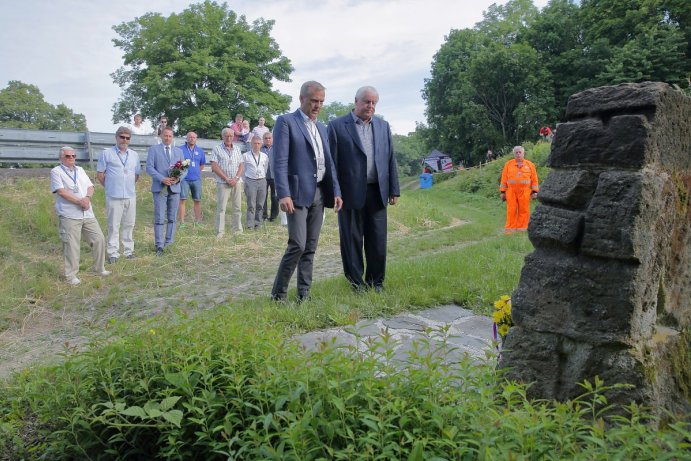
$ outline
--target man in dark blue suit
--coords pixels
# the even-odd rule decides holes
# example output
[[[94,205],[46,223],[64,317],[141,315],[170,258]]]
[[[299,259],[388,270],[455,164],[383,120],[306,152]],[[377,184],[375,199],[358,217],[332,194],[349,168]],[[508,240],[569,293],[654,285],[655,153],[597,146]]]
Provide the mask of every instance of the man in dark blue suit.
[[[299,302],[307,298],[311,287],[314,257],[322,224],[324,207],[333,207],[338,213],[342,204],[340,190],[329,149],[326,128],[316,120],[325,99],[325,87],[316,81],[308,81],[303,84],[300,91],[300,108],[296,112],[278,117],[273,132],[274,143],[271,164],[280,209],[288,215],[288,244],[278,269],[271,293],[272,299],[282,301],[287,299],[288,284],[297,266],[297,289]]]
[[[373,117],[379,97],[376,89],[366,85],[358,90],[355,97],[355,107],[351,113],[333,120],[328,127],[329,143],[343,197],[343,209],[338,216],[341,255],[345,275],[354,290],[359,291],[368,287],[380,292],[383,288],[386,264],[387,230],[387,204],[395,205],[400,195],[397,168],[389,124],[378,117]],[[366,272],[363,279],[364,268],[363,255],[363,243],[366,262]]]
[[[173,165],[178,161],[184,161],[183,152],[179,148],[172,145],[174,135],[171,127],[163,127],[161,134],[162,144],[152,145],[148,151],[146,165],[147,174],[152,178],[151,190],[153,195],[154,207],[154,236],[157,256],[161,256],[165,247],[173,243],[176,226],[176,219],[180,198],[181,187],[180,182],[185,177],[186,171],[179,178],[171,177],[170,172]],[[164,228],[167,220],[167,225],[164,238]]]

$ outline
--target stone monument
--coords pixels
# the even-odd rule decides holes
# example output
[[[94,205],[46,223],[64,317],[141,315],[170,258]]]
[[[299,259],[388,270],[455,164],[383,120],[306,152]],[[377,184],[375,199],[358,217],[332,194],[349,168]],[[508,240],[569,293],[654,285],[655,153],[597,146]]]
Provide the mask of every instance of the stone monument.
[[[627,382],[636,388],[614,390],[607,394],[610,402],[627,403],[633,401],[661,410],[689,414],[691,406],[691,98],[668,84],[647,82],[595,88],[571,96],[566,110],[567,122],[559,125],[548,161],[551,171],[541,187],[538,204],[530,220],[529,237],[536,250],[527,256],[518,287],[511,297],[514,323],[506,339],[500,365],[512,379],[533,383],[528,392],[532,397],[565,400],[584,393],[578,383],[600,377],[608,385]]]

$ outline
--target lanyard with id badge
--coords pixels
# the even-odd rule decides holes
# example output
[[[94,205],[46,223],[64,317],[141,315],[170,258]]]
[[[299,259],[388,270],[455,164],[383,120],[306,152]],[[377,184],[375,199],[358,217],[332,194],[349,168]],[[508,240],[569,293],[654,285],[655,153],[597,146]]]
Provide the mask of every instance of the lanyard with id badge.
[[[77,175],[78,171],[76,165],[74,168],[74,173],[73,177],[63,165],[60,165],[61,168],[67,176],[68,178],[72,180],[73,184],[74,185],[70,188],[68,184],[66,184],[67,188],[71,190],[73,193],[78,194],[79,192],[79,186],[77,182]]]

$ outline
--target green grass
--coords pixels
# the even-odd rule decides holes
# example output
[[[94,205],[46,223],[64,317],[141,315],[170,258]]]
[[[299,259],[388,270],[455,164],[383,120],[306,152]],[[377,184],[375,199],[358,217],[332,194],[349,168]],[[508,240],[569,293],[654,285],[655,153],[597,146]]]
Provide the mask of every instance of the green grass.
[[[526,400],[525,385],[504,381],[490,350],[485,363],[439,360],[452,346],[424,340],[411,352],[404,367],[393,360],[393,340],[386,335],[363,351],[326,344],[316,353],[306,354],[290,339],[295,333],[452,303],[489,315],[494,300],[516,287],[525,255],[533,249],[525,234],[503,235],[504,209],[496,195],[497,165],[462,173],[427,190],[405,191],[400,203],[389,211],[389,255],[385,293],[354,295],[341,274],[335,216],[328,214],[317,254],[312,300],[299,305],[270,303],[268,293],[286,242],[286,230],[274,224],[256,232],[215,240],[213,228],[214,186],[208,179],[204,185],[206,227],[180,230],[171,252],[162,258],[153,257],[151,199],[146,179],[139,184],[136,260],[118,262],[109,278],[84,277],[82,286],[68,289],[60,280],[60,246],[46,181],[32,180],[0,191],[9,212],[0,217],[0,249],[3,253],[0,276],[0,359],[8,368],[16,358],[36,348],[45,359],[18,370],[0,389],[0,460],[37,459],[313,459],[506,460],[558,459],[611,460],[685,459],[691,447],[689,425],[678,419],[658,431],[649,424],[647,411],[633,405],[619,412],[629,416],[605,417],[607,407],[604,392],[615,383],[583,383],[583,397],[566,403]],[[95,204],[102,225],[103,195],[99,187]],[[467,184],[480,184],[472,194]]]

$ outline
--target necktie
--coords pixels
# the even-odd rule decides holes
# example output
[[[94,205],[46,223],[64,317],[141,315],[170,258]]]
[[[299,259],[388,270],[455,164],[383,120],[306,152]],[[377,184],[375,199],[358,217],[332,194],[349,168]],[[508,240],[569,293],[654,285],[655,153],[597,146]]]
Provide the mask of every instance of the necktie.
[[[170,164],[170,148],[171,147],[167,146],[165,147],[165,151],[168,163]]]

